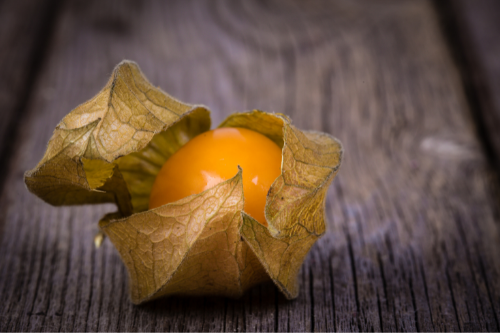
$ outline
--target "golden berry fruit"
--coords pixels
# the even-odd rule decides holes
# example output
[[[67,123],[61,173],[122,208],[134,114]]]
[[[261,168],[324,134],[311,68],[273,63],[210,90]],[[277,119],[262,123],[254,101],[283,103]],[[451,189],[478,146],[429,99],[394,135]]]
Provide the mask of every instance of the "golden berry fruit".
[[[238,165],[242,168],[244,199],[244,211],[263,225],[267,226],[264,212],[267,194],[273,182],[281,173],[281,159],[282,153],[280,147],[267,137],[257,132],[242,128],[219,128],[201,134],[191,140],[169,158],[162,167],[155,180],[151,193],[149,204],[149,210],[191,195],[200,193],[218,184],[235,176],[238,171]]]

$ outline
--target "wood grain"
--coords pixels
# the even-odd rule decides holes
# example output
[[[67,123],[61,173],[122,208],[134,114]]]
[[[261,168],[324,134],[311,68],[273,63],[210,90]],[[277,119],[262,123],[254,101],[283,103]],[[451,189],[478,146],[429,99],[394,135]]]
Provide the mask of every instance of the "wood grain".
[[[26,103],[32,91],[33,86],[43,62],[52,31],[52,22],[57,12],[54,8],[58,5],[56,1],[36,2],[24,0],[5,0],[0,3],[0,65],[0,103],[1,107],[0,118],[0,160],[7,160],[12,152],[12,136],[16,135],[16,131],[26,107]],[[3,184],[6,162],[0,166],[0,188]]]
[[[494,176],[476,136],[461,79],[441,33],[434,7],[426,1],[345,1],[193,2],[74,1],[64,2],[54,28],[56,32],[14,144],[14,153],[0,200],[2,230],[0,266],[0,331],[438,331],[494,331],[500,329],[500,214],[492,193],[498,185],[491,181]],[[72,108],[93,96],[105,83],[115,64],[125,58],[137,61],[151,82],[184,101],[209,105],[216,125],[232,112],[256,108],[288,114],[298,128],[325,131],[338,137],[345,146],[345,162],[327,197],[328,232],[313,248],[302,269],[299,298],[288,302],[273,285],[260,285],[238,300],[215,298],[168,298],[136,307],[128,300],[126,271],[109,241],[96,251],[92,242],[100,216],[115,209],[111,205],[55,208],[27,193],[21,175],[41,158],[54,126]]]
[[[473,3],[466,1],[448,1],[440,3],[437,7],[440,11],[453,55],[458,65],[463,79],[464,89],[476,120],[478,134],[485,146],[487,154],[494,164],[498,173],[500,169],[500,135],[498,131],[500,124],[500,96],[497,92],[500,88],[500,45],[498,41],[500,34],[500,2],[488,0],[481,0]]]

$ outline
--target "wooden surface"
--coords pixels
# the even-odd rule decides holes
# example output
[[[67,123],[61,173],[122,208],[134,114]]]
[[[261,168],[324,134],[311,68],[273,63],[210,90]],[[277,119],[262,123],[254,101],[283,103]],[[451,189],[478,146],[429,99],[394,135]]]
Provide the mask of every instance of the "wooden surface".
[[[0,64],[0,103],[1,107],[0,118],[0,159],[5,160],[12,154],[12,138],[15,134],[27,105],[28,98],[33,88],[34,80],[47,52],[47,42],[51,32],[56,12],[56,5],[54,1],[30,3],[26,0],[5,0],[0,3],[0,20],[2,27],[0,31]],[[4,178],[6,162],[0,166],[0,187]]]
[[[447,33],[449,38],[455,46],[454,53],[456,61],[466,71],[462,71],[465,93],[471,104],[477,112],[474,113],[479,133],[486,144],[486,151],[499,173],[500,171],[500,131],[500,93],[500,62],[499,58],[500,52],[499,34],[500,28],[500,4],[493,0],[483,0],[476,2],[462,0],[458,1],[449,1],[448,11],[444,16],[448,26]]]
[[[0,148],[3,152],[3,186],[0,199],[0,300],[0,331],[449,331],[498,331],[500,327],[500,238],[499,183],[483,143],[487,134],[478,131],[474,107],[466,95],[463,73],[442,30],[442,10],[425,1],[228,1],[76,1],[57,3],[48,12],[36,8],[36,2],[25,2],[30,31],[20,32],[17,27],[23,14],[16,14],[17,20],[1,20],[2,33],[17,34],[24,46],[20,49],[8,47],[8,39],[1,37],[1,59],[14,59],[1,64],[2,72],[21,71],[22,75],[1,76],[3,97],[14,79],[24,79],[8,94],[12,107],[3,105]],[[100,216],[115,209],[112,205],[53,208],[26,191],[22,173],[36,165],[57,122],[74,107],[93,96],[105,83],[114,66],[123,59],[136,60],[152,82],[183,101],[209,105],[215,125],[232,112],[256,108],[288,114],[298,128],[328,132],[339,138],[345,146],[345,160],[327,198],[328,232],[312,249],[300,273],[301,290],[297,300],[287,301],[272,284],[255,287],[240,300],[216,298],[170,298],[135,307],[128,301],[126,272],[109,240],[97,251],[92,244]],[[14,8],[14,2],[2,1],[1,8]],[[44,53],[39,65],[33,59]],[[42,33],[43,46],[35,43]]]

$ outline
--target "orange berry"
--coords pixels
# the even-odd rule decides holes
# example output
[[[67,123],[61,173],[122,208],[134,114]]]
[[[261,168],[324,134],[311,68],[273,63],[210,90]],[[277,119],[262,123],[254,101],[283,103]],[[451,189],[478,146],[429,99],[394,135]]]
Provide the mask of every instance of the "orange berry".
[[[244,211],[250,215],[262,224],[267,226],[264,212],[267,194],[272,184],[281,173],[281,150],[278,145],[265,136],[254,131],[242,128],[220,128],[203,133],[192,139],[169,158],[165,163],[156,178],[150,195],[149,210],[191,195],[200,193],[218,184],[235,176],[238,171],[238,164],[242,169],[244,200]]]

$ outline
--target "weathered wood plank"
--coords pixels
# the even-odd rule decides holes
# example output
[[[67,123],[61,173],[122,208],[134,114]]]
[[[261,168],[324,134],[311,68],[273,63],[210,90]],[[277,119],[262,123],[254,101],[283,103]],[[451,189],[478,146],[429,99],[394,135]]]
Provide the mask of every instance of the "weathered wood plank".
[[[482,143],[486,155],[497,171],[496,178],[500,169],[500,136],[498,130],[500,123],[500,97],[497,92],[500,88],[500,62],[499,57],[500,49],[497,41],[500,37],[500,5],[497,1],[481,0],[473,3],[465,1],[456,1],[436,2],[437,7],[448,42],[449,46],[462,77],[463,87],[471,109],[471,114],[476,126],[476,131]],[[472,241],[466,230],[468,224],[480,217],[476,213],[465,215],[469,212],[454,215],[464,246],[466,263],[470,268],[473,279],[473,286],[463,286],[463,291],[470,294],[473,289],[478,297],[469,311],[473,322],[477,322],[477,312],[481,313],[487,318],[486,322],[481,321],[479,316],[479,326],[483,329],[492,330],[500,328],[500,308],[498,301],[500,297],[500,284],[498,276],[484,269],[484,259],[477,251],[477,245]],[[492,191],[496,198],[497,206],[499,198],[497,186],[498,180],[494,179]],[[476,325],[468,325],[464,330],[476,330]],[[478,243],[482,237],[479,233],[478,238]],[[474,260],[474,256],[478,256],[479,260]],[[493,320],[496,325],[492,325]]]
[[[0,295],[6,305],[0,308],[0,330],[140,331],[370,331],[498,330],[500,228],[498,211],[492,195],[491,170],[476,138],[458,72],[445,45],[432,4],[423,1],[345,2],[236,2],[232,1],[186,2],[73,1],[64,3],[47,59],[28,105],[26,116],[15,143],[13,160],[0,199],[3,229],[0,246],[5,256],[0,258]],[[299,299],[287,302],[272,285],[257,286],[240,300],[213,298],[170,298],[135,307],[128,301],[126,272],[109,241],[96,251],[91,244],[100,216],[115,209],[111,206],[53,208],[28,194],[22,182],[22,171],[33,167],[42,155],[53,128],[70,109],[94,95],[105,82],[114,65],[125,58],[137,61],[152,82],[182,100],[206,104],[213,110],[214,125],[231,112],[256,108],[288,114],[299,128],[328,131],[341,139],[345,147],[345,161],[327,199],[328,232],[310,252],[300,276],[301,284]]]
[[[466,1],[447,1],[438,4],[448,36],[449,41],[462,75],[466,94],[472,106],[473,115],[477,119],[478,133],[486,144],[487,152],[495,163],[497,169],[500,169],[500,136],[497,131],[500,124],[500,97],[497,92],[500,88],[500,62],[499,58],[500,50],[498,40],[500,36],[500,5],[497,1],[481,0],[473,3]]]
[[[35,2],[22,0],[18,1],[6,0],[0,3],[0,103],[1,107],[0,118],[0,160],[7,160],[11,154],[12,140],[21,121],[26,106],[26,102],[29,97],[39,69],[42,64],[52,27],[51,23],[57,14],[58,1]],[[0,187],[2,184],[7,163],[3,163],[0,167]]]

